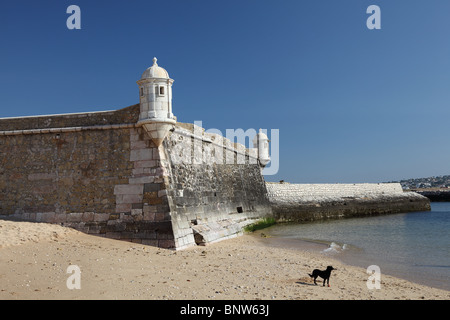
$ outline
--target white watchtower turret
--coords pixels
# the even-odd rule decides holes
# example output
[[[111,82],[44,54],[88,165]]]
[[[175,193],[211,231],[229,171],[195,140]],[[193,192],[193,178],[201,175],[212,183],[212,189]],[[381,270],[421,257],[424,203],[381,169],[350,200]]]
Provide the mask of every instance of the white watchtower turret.
[[[263,133],[261,129],[260,128],[259,133],[258,132],[255,136],[253,140],[253,145],[255,149],[256,147],[258,154],[258,159],[260,163],[261,167],[265,167],[270,161],[271,160],[269,154],[269,140],[266,134]]]
[[[140,80],[136,81],[139,87],[140,103],[140,113],[138,125],[143,127],[150,136],[157,147],[159,147],[167,135],[169,131],[176,123],[176,119],[172,112],[172,85],[174,80],[170,78],[168,73],[165,69],[158,66],[156,56],[153,60],[153,65],[144,71]]]

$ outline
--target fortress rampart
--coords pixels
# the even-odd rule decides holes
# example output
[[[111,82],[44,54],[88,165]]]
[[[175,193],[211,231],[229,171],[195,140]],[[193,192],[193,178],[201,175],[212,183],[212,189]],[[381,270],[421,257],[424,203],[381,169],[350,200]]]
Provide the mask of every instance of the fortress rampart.
[[[279,183],[267,183],[266,185],[274,216],[279,221],[292,221],[296,222],[348,217],[418,211],[430,211],[430,204],[428,199],[416,193],[403,191],[400,184],[394,183],[356,184],[301,184]]]
[[[139,104],[115,111],[0,119],[0,218],[63,224],[91,234],[169,248],[184,248],[196,244],[212,242],[240,234],[243,226],[271,213],[264,182],[256,157],[244,147],[224,139],[224,143],[216,143],[217,136],[205,133],[203,129],[189,124],[177,123],[162,145],[157,147],[144,129],[136,125],[139,113]]]

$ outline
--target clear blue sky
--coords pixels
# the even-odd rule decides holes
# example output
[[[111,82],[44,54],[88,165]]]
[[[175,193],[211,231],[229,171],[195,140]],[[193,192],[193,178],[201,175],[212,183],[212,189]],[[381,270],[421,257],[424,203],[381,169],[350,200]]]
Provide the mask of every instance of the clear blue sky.
[[[155,56],[175,81],[173,110],[179,121],[186,122],[201,120],[205,128],[230,129],[280,129],[280,168],[277,175],[265,177],[269,181],[283,180],[302,183],[379,182],[407,178],[450,174],[450,1],[362,0],[255,0],[81,1],[3,1],[0,13],[0,117],[119,109],[139,102],[136,82]],[[368,30],[366,7],[376,3],[381,9],[381,30]],[[66,9],[73,3],[81,8],[81,30],[68,30]]]

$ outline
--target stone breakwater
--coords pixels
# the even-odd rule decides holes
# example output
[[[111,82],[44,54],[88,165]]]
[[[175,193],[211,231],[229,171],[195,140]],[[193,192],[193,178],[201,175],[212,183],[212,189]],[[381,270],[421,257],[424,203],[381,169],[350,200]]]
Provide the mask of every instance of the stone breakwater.
[[[419,211],[430,211],[430,203],[427,198],[413,192],[403,192],[400,184],[393,183],[377,184],[301,184],[279,183],[266,183],[267,190],[273,214],[277,221],[286,222],[299,222],[335,218],[354,217],[359,216]]]

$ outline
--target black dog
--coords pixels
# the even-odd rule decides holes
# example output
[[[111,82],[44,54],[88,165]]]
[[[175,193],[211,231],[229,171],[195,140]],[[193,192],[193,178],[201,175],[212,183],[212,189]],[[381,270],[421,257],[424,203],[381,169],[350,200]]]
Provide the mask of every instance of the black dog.
[[[320,277],[324,279],[323,284],[323,286],[325,286],[325,282],[326,280],[329,288],[330,284],[329,286],[329,280],[331,273],[332,270],[337,270],[332,267],[333,266],[328,266],[326,270],[322,271],[318,269],[314,269],[312,273],[308,275],[312,278],[314,278],[314,284],[317,285],[316,280],[317,277]]]

